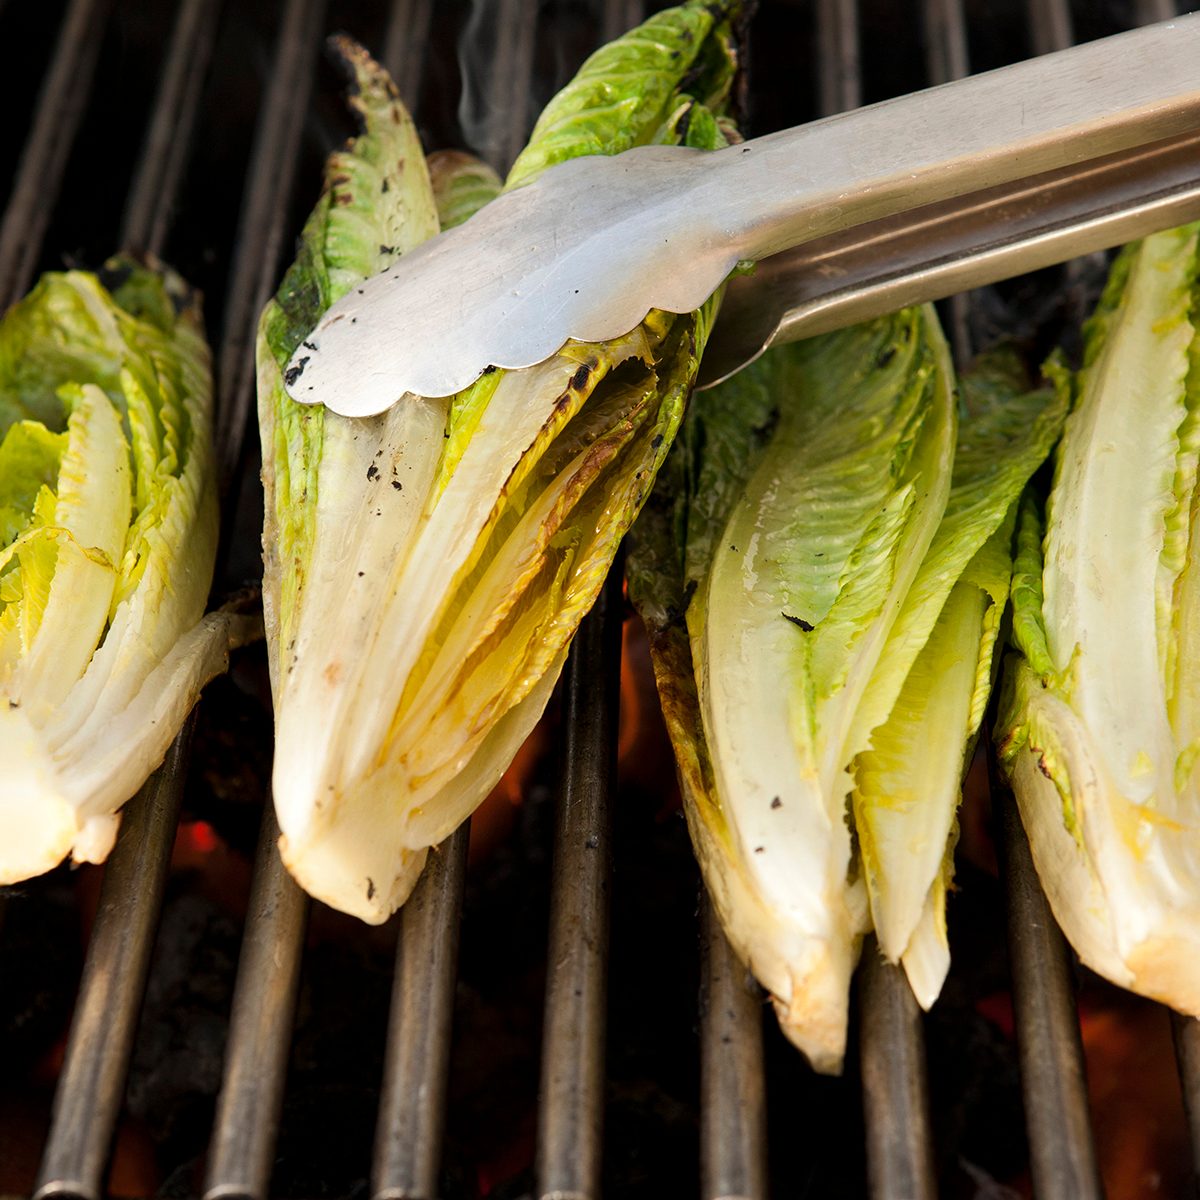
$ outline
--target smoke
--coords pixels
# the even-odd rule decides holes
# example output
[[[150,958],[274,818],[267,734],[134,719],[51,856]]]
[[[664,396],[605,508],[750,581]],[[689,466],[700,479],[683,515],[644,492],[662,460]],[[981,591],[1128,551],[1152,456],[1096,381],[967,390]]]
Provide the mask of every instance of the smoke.
[[[458,51],[462,88],[458,117],[468,147],[503,175],[521,149],[534,118],[532,90],[535,38],[539,6],[536,0],[472,0],[470,15],[459,40]]]
[[[568,81],[593,49],[637,23],[643,5],[637,0],[472,0],[469,16],[458,43],[458,57],[463,87],[457,116],[467,145],[503,175],[524,145],[538,113],[555,92]]]

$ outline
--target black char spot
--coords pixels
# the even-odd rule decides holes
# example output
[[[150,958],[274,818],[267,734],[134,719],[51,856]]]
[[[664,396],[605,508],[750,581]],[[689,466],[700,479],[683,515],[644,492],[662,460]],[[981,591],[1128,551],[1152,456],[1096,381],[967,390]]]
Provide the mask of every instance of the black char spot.
[[[789,621],[798,626],[805,632],[810,632],[814,630],[814,625],[801,618],[783,611],[781,615]]]
[[[295,366],[287,368],[284,375],[285,383],[290,388],[302,375],[307,364],[310,360],[310,356],[305,356],[300,358]]]

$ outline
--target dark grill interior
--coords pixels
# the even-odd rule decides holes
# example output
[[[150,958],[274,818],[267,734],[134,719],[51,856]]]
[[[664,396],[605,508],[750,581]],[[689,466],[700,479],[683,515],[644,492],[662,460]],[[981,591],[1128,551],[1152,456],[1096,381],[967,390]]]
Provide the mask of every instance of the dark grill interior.
[[[271,726],[264,653],[252,648],[209,691],[160,770],[126,810],[119,842],[106,868],[65,869],[0,894],[0,1193],[48,1196],[537,1197],[990,1196],[1082,1197],[1108,1195],[1179,1195],[1193,1185],[1163,1012],[1077,971],[1044,903],[1012,804],[993,786],[1001,876],[990,865],[989,791],[982,757],[969,781],[958,887],[949,911],[954,964],[941,1001],[922,1019],[901,973],[864,951],[846,1076],[820,1080],[786,1046],[699,896],[638,628],[627,619],[618,572],[580,632],[557,699],[514,775],[519,807],[501,797],[439,850],[403,914],[376,931],[309,903],[280,866],[268,794]],[[221,596],[256,578],[261,515],[253,421],[252,328],[317,190],[322,157],[349,132],[338,79],[319,56],[323,35],[346,29],[384,59],[417,117],[428,149],[470,144],[458,117],[458,44],[466,61],[498,64],[462,113],[478,148],[507,166],[540,107],[600,39],[614,36],[656,6],[627,1],[276,0],[250,5],[204,0],[0,3],[0,43],[6,47],[0,153],[9,199],[0,228],[0,299],[7,303],[64,260],[93,268],[118,247],[162,254],[204,291],[216,358],[220,471],[227,526],[216,591]],[[860,0],[763,0],[750,38],[746,130],[752,135],[1172,14],[1171,0],[1068,4],[1057,0]],[[1090,260],[946,304],[944,314],[960,353],[1014,333],[1035,360],[1086,312],[1104,265]],[[1085,1023],[1109,1022],[1139,1050],[1108,1088],[1149,1080],[1107,1103],[1094,1079],[1090,1115],[1076,998],[1082,988]],[[1200,1122],[1200,1036],[1196,1022],[1172,1021],[1185,1100]],[[1119,1132],[1141,1125],[1151,1148],[1132,1169],[1113,1155]]]

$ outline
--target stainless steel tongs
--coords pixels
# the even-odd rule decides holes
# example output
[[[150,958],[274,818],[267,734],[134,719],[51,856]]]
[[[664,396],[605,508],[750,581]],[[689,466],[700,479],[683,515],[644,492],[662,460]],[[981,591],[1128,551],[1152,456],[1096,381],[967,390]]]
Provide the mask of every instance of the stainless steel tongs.
[[[492,365],[518,369],[546,359],[570,339],[602,342],[636,327],[651,307],[684,313],[698,307],[746,259],[758,266],[730,281],[704,362],[703,383],[711,384],[744,366],[771,344],[823,332],[905,304],[936,298],[1116,244],[1200,216],[1200,20],[1197,13],[708,153],[676,147],[641,147],[617,156],[578,159],[552,168],[531,186],[502,195],[465,224],[432,239],[331,307],[297,352],[286,377],[291,395],[353,417],[381,412],[407,393],[436,397],[459,391]]]

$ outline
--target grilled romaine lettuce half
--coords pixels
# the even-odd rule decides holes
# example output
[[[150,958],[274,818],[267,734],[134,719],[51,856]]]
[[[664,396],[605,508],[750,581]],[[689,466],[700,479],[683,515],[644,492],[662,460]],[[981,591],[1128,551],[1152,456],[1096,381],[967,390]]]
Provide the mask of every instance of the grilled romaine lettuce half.
[[[406,899],[430,848],[456,829],[493,787],[548,701],[574,631],[597,595],[620,540],[636,514],[675,435],[708,331],[712,305],[681,316],[654,311],[629,335],[605,344],[570,344],[544,363],[523,371],[492,371],[457,397],[406,399],[378,417],[356,421],[294,403],[285,393],[281,371],[319,315],[350,288],[380,269],[403,270],[402,254],[439,230],[439,205],[447,223],[487,196],[487,172],[459,161],[439,168],[436,195],[411,121],[382,70],[359,47],[338,43],[354,74],[362,133],[327,164],[325,192],[304,229],[299,257],[261,319],[259,341],[259,408],[266,501],[264,592],[276,709],[275,799],[285,863],[311,895],[370,922],[381,922]],[[545,111],[506,185],[525,183],[553,161],[658,140],[714,148],[725,141],[718,121],[735,69],[727,12],[720,5],[691,3],[665,12],[595,54]]]
[[[874,925],[887,956],[902,959],[924,1004],[933,1001],[945,974],[944,898],[950,870],[949,850],[964,758],[990,686],[995,631],[1006,597],[1013,507],[1022,485],[1052,445],[1057,420],[1048,394],[1004,408],[997,378],[981,389],[959,425],[952,368],[933,309],[921,307],[773,352],[723,386],[695,396],[682,433],[630,541],[629,591],[648,626],[652,656],[697,857],[732,946],[772,995],[783,1030],[819,1071],[839,1071],[845,1047],[849,983],[863,934]]]
[[[960,380],[961,404],[950,490],[946,509],[889,640],[907,674],[887,717],[871,731],[869,748],[858,755],[854,766],[853,817],[874,932],[884,957],[902,963],[918,1001],[928,1009],[940,993],[949,965],[944,899],[952,881],[957,809],[961,785],[994,683],[1000,625],[1008,604],[1018,500],[1028,480],[1049,454],[1060,433],[1066,410],[1065,398],[1053,390],[1030,391],[1025,370],[1014,353],[999,350],[976,361]],[[909,658],[910,646],[924,640],[915,660]]]
[[[1057,362],[1050,369],[1072,408],[1057,455],[1054,481],[1044,516],[1032,500],[1023,507],[1014,598],[1014,652],[1006,661],[998,736],[1040,877],[1061,928],[1086,964],[1116,983],[1200,1016],[1200,784],[1196,771],[1200,732],[1200,585],[1197,468],[1200,445],[1200,267],[1197,244],[1200,227],[1193,225],[1150,237],[1118,255],[1097,311],[1085,328],[1084,368],[1074,375]]]
[[[197,299],[175,274],[124,260],[112,260],[102,281],[82,270],[48,274],[0,320],[0,762],[0,884],[43,873],[70,855],[81,861],[103,861],[115,839],[119,809],[158,765],[205,682],[225,667],[230,643],[246,634],[246,620],[224,614],[203,615],[215,561],[217,514],[212,465],[210,364]]]

